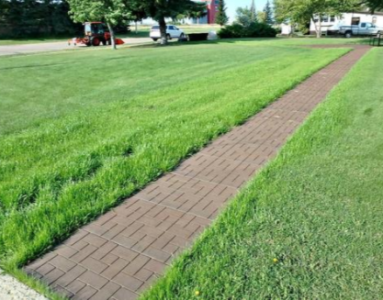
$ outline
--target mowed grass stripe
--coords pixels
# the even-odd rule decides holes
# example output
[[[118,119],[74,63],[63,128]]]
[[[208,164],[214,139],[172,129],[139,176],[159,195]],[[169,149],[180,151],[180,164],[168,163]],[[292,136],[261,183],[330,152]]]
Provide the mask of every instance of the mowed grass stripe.
[[[383,134],[382,128],[383,105],[383,87],[380,74],[383,66],[383,49],[374,49],[365,56],[351,72],[318,108],[282,150],[277,158],[266,167],[232,202],[211,228],[207,230],[190,251],[184,253],[167,273],[142,299],[193,299],[197,290],[201,299],[376,299],[382,295],[383,259],[382,248],[383,206],[381,188],[383,184],[383,170],[380,166],[383,159]]]
[[[241,123],[311,74],[349,50],[345,49],[316,50],[312,49],[272,49],[254,47],[254,56],[265,51],[274,55],[249,63],[245,62],[239,66],[194,79],[172,87],[168,86],[133,98],[124,98],[129,89],[121,90],[115,97],[114,101],[74,112],[56,120],[43,122],[39,127],[34,126],[19,133],[7,134],[0,139],[0,196],[2,207],[0,219],[0,250],[3,265],[9,269],[23,264],[40,254],[75,230],[162,174],[174,168],[182,159],[195,152],[220,134]],[[154,48],[145,55],[158,56],[167,51],[177,51],[175,46],[157,52]],[[197,46],[188,46],[190,52]],[[251,50],[246,46],[246,53]],[[101,56],[106,54],[99,50]],[[217,45],[211,45],[217,50]]]
[[[2,84],[2,92],[0,96],[0,135],[9,134],[63,116],[92,108],[97,108],[100,104],[109,103],[120,100],[128,101],[134,97],[165,88],[181,85],[197,78],[203,78],[208,75],[212,76],[216,73],[279,55],[279,51],[276,51],[269,47],[263,51],[256,51],[251,48],[233,44],[223,51],[223,45],[194,45],[189,47],[182,46],[164,49],[160,48],[144,48],[124,49],[114,52],[104,49],[91,48],[85,51],[52,53],[48,55],[39,55],[4,57],[0,57],[0,80]],[[294,49],[284,51],[294,52]]]

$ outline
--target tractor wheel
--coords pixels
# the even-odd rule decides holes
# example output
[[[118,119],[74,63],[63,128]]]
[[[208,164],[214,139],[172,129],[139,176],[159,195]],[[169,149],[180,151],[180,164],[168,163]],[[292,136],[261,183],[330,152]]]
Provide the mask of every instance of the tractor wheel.
[[[100,44],[100,39],[98,38],[94,38],[92,42],[92,45],[95,46],[99,46]]]
[[[172,39],[170,34],[167,34],[167,40],[171,40]]]

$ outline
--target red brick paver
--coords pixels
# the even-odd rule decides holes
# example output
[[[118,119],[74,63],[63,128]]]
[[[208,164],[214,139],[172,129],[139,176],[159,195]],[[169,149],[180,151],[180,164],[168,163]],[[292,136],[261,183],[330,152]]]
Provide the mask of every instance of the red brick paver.
[[[51,252],[26,267],[27,272],[45,282],[58,292],[71,298],[84,300],[107,299],[119,300],[134,299],[158,277],[171,262],[175,255],[190,245],[225,205],[227,201],[235,195],[240,187],[254,175],[279,149],[316,106],[343,77],[358,60],[368,51],[369,47],[356,47],[356,49],[320,71],[268,107],[244,124],[218,139],[200,152],[184,162],[174,171],[154,182],[119,206],[78,231],[70,238]]]

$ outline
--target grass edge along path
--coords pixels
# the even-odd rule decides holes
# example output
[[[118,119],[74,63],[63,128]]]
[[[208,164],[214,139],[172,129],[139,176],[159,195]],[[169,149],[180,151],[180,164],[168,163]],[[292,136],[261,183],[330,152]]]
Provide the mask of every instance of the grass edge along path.
[[[310,282],[309,274],[314,275],[327,267],[326,263],[317,262],[313,259],[315,251],[325,251],[327,245],[326,235],[319,243],[324,249],[313,248],[308,251],[313,257],[304,257],[305,248],[309,248],[310,237],[299,237],[300,232],[288,232],[290,225],[273,213],[284,211],[283,202],[274,204],[269,201],[276,198],[273,193],[282,198],[284,195],[272,189],[278,189],[277,180],[284,180],[277,174],[287,168],[293,174],[300,171],[289,168],[289,164],[312,159],[309,155],[325,151],[321,146],[337,148],[337,139],[347,143],[349,137],[342,137],[345,131],[353,131],[353,119],[358,113],[370,117],[375,108],[367,108],[372,104],[354,105],[364,110],[353,109],[353,105],[361,98],[351,98],[352,93],[364,86],[373,91],[380,84],[376,78],[371,86],[371,69],[377,74],[382,64],[374,65],[378,58],[378,48],[365,55],[345,78],[316,109],[282,149],[277,158],[268,164],[235,198],[227,208],[216,220],[213,225],[200,236],[192,248],[182,254],[152,288],[142,295],[141,299],[213,299],[217,298],[228,299],[287,298],[291,297],[306,298],[318,297],[333,298],[359,298],[369,299],[379,295],[372,293],[379,290],[379,274],[374,278],[366,277],[363,283],[372,286],[376,286],[369,296],[362,293],[367,292],[364,286],[360,286],[360,295],[354,294],[347,295],[347,287],[356,294],[359,286],[354,282],[356,289],[352,289],[351,284],[345,286],[340,274],[326,274],[330,279],[325,282],[334,281],[333,286],[322,286],[322,290],[314,287],[318,282],[312,282],[313,286],[301,287],[300,281]],[[282,242],[301,238],[305,240],[296,256],[307,259],[303,262],[294,257],[294,253],[287,253],[288,246],[274,244],[273,237],[274,232],[264,235],[268,240],[257,237],[266,225],[273,222],[281,233],[286,235]],[[339,253],[340,264],[331,260],[334,265],[332,271],[345,272],[341,269],[349,267],[357,273],[359,260],[352,261],[357,265],[346,264],[347,257],[343,257],[344,253]],[[310,213],[308,206],[314,201],[307,201],[296,214],[306,215],[304,226],[317,215]],[[261,282],[258,289],[247,290],[250,271],[264,273],[254,277]],[[229,263],[240,263],[240,259],[248,259],[250,264],[255,263],[251,271],[241,268],[243,274],[236,273],[236,266]],[[245,253],[245,247],[252,248],[255,252],[252,257],[238,258],[229,255]],[[326,165],[329,178],[334,179],[330,171],[338,166]],[[295,189],[304,194],[304,183],[300,186],[292,186],[290,190]],[[380,94],[370,94],[376,103],[383,93],[380,88]],[[295,197],[286,195],[286,201],[296,202]],[[365,132],[365,137],[370,139],[374,136],[373,132]],[[334,208],[327,204],[323,209],[331,212]],[[330,232],[330,234],[339,234],[339,238],[344,241],[341,232]],[[345,244],[341,248],[353,248],[353,244]],[[223,283],[219,276],[232,279]],[[294,269],[305,269],[304,276]],[[295,274],[296,278],[287,278],[283,276]],[[316,211],[320,218],[326,212]],[[347,206],[344,213],[341,206],[340,214],[347,214]],[[240,231],[254,230],[246,235]],[[364,229],[362,225],[359,235],[363,236]],[[356,226],[364,220],[354,220]],[[296,216],[292,212],[289,217],[293,220]],[[313,175],[309,180],[320,180]],[[345,144],[342,150],[348,149],[349,145]],[[232,253],[229,248],[238,248]],[[202,272],[204,268],[213,272]],[[377,267],[381,266],[375,257]],[[262,286],[262,280],[269,284]],[[334,223],[345,221],[336,219]],[[333,153],[329,150],[324,155]],[[331,291],[334,286],[339,289]],[[233,277],[227,274],[234,272]],[[261,261],[261,266],[256,265]],[[354,151],[359,155],[365,155]],[[251,242],[260,243],[255,245]]]

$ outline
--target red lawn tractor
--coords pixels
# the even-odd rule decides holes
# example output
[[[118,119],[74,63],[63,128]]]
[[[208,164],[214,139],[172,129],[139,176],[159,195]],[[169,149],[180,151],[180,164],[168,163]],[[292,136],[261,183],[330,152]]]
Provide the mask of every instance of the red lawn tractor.
[[[84,30],[85,36],[82,38],[74,38],[68,41],[68,45],[72,44],[76,46],[78,44],[83,44],[87,46],[100,46],[100,44],[107,45],[111,45],[111,35],[105,24],[101,22],[85,22],[84,25]],[[124,44],[124,41],[120,39],[115,39],[116,44],[119,45]]]

